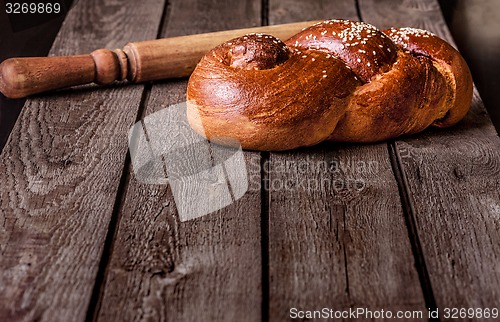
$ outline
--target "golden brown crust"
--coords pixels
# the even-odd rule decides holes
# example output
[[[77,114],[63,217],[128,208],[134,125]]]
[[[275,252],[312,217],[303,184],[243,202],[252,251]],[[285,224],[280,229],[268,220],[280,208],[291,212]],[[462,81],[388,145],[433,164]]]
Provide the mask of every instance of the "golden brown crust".
[[[465,61],[458,51],[445,41],[431,33],[427,31],[411,28],[393,28],[382,31],[386,34],[393,40],[396,45],[405,50],[409,50],[413,54],[429,58],[441,72],[451,88],[446,91],[449,96],[446,106],[446,115],[437,118],[433,125],[434,126],[443,128],[451,126],[460,121],[468,112],[472,98],[473,92],[473,85],[471,73]]]
[[[312,25],[283,43],[270,35],[252,34],[237,38],[220,45],[204,56],[191,76],[188,86],[188,119],[193,129],[214,142],[229,144],[237,140],[245,150],[283,150],[312,145],[325,140],[352,142],[373,142],[419,132],[430,126],[447,127],[456,123],[467,114],[472,95],[472,80],[465,61],[455,49],[439,38],[427,32],[410,28],[392,29],[381,32],[371,25],[343,20],[332,20]]]

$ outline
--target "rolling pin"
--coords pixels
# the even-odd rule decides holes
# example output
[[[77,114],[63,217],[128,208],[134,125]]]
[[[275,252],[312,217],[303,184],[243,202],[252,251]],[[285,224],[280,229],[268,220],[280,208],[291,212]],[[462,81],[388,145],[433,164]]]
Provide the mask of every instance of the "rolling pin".
[[[177,78],[189,76],[204,54],[216,46],[230,39],[250,33],[266,33],[281,39],[286,40],[304,28],[311,26],[317,21],[303,22],[225,31],[129,43],[122,49],[98,49],[90,54],[84,55],[60,57],[53,56],[45,57],[10,58],[0,64],[0,91],[9,98],[20,98],[39,93],[71,86],[93,83],[104,85],[119,81],[127,80],[134,83],[171,78]]]

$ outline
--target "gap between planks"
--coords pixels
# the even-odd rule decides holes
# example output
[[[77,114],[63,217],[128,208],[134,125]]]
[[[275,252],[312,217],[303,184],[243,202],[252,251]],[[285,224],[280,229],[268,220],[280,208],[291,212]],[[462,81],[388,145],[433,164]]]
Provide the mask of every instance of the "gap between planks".
[[[262,152],[261,155],[261,221],[261,248],[262,264],[261,262],[262,270],[262,307],[261,305],[262,322],[268,322],[270,314],[269,315],[270,285],[269,262],[269,213],[270,191],[268,184],[269,182],[269,174],[268,169],[270,157],[270,152]],[[269,0],[261,0],[261,26],[269,26]]]
[[[415,269],[417,270],[421,287],[426,305],[429,310],[435,310],[437,306],[434,294],[432,290],[432,286],[425,261],[415,221],[415,214],[413,206],[409,197],[410,195],[410,191],[406,181],[405,174],[403,170],[403,165],[393,139],[387,145],[391,166],[398,188],[406,226],[411,247],[415,263]],[[358,17],[360,21],[364,21],[359,0],[355,0],[355,4]]]
[[[110,221],[98,269],[91,297],[87,311],[86,321],[90,322],[95,320],[100,310],[100,305],[104,289],[108,266],[111,257],[113,253],[115,239],[120,221],[120,214],[126,197],[130,179],[131,159],[130,154],[128,151],[127,154],[122,172]],[[149,97],[151,92],[152,86],[151,84],[145,84],[137,114],[134,124],[143,119]]]
[[[261,309],[263,322],[269,321],[269,310],[270,288],[269,259],[269,204],[270,200],[269,177],[269,162],[270,156],[269,152],[262,152],[261,155],[261,226],[261,246],[262,250],[261,254],[262,258],[262,305]]]
[[[117,236],[114,241],[115,247],[107,268],[106,276],[101,291],[102,296],[100,300],[103,309],[95,314],[97,320],[105,320],[114,319],[120,315],[132,319],[138,311],[135,306],[130,307],[130,301],[140,300],[149,295],[133,292],[127,296],[123,289],[113,293],[117,286],[119,288],[128,286],[123,284],[117,285],[113,277],[116,267],[121,267],[119,262],[120,250],[124,245],[119,245],[120,237],[127,232],[127,221],[130,215],[130,209],[136,206],[129,203],[134,193],[140,198],[146,197],[141,193],[149,189],[143,189],[137,186],[131,177],[125,201],[123,206],[119,225],[117,227]],[[161,281],[173,276],[180,278],[183,273],[179,272],[188,265],[188,269],[196,269],[202,267],[197,265],[213,264],[203,261],[213,259],[208,257],[200,258],[196,256],[206,253],[213,254],[211,249],[205,249],[201,252],[199,241],[196,240],[197,230],[205,228],[217,232],[221,232],[222,216],[213,220],[198,219],[198,224],[187,225],[192,228],[180,228],[182,236],[179,241],[179,236],[172,236],[173,242],[171,252],[172,267],[168,267],[168,271],[154,272],[150,275],[154,278],[153,284],[147,286],[147,292],[156,293],[149,288],[158,286],[163,289],[164,285],[160,285]],[[159,304],[154,309],[155,314],[175,320],[183,320],[182,316],[187,317],[187,321],[193,321],[192,315],[196,314],[196,310],[203,310],[196,299],[191,298],[195,293],[202,297],[203,301],[211,298],[204,293],[205,289],[199,287],[200,281],[204,281],[206,274],[196,276],[196,274],[190,274],[191,279],[195,284],[188,283],[177,290],[171,290],[162,295],[162,300],[153,303],[149,302],[145,303],[145,310],[151,309],[151,305]],[[196,14],[203,15],[203,19],[210,17],[210,8],[214,8],[213,3],[208,4],[213,7],[204,7],[198,3],[193,7],[194,3],[177,1],[172,3],[172,11],[176,13],[168,17],[168,30],[164,31],[163,35],[170,36],[174,36],[188,32],[192,33],[210,31],[211,27],[215,29],[240,27],[241,23],[228,22],[227,26],[221,24],[222,19],[214,19],[215,24],[208,23],[204,20],[198,25],[191,25],[186,29],[182,22],[186,20],[186,16],[196,16]],[[167,84],[155,83],[152,88],[150,98],[147,106],[146,113],[151,112],[150,108],[155,110],[154,106],[160,107],[164,105],[155,104],[161,102],[163,103],[172,102],[173,97],[161,94],[163,91],[170,92],[170,89],[165,89]],[[225,254],[223,250],[222,254],[217,255],[214,259],[220,258],[220,262],[225,264],[218,267],[222,270],[219,274],[231,274],[222,276],[228,276],[233,282],[233,288],[235,279],[231,271],[226,271],[228,266],[236,266],[227,261],[227,257],[230,253]],[[215,319],[221,316],[221,312],[228,313],[228,309],[237,308],[234,304],[228,308],[227,304],[219,307],[215,306],[208,308],[209,302],[204,313],[213,315]],[[260,215],[260,209],[261,201],[255,203],[256,220],[252,222],[252,226],[256,228],[252,239],[257,240],[260,238],[261,232],[259,225],[261,220]],[[181,82],[171,82],[170,85],[174,85],[172,90],[176,102],[181,96],[184,100],[185,90],[185,86],[184,81]],[[255,265],[255,271],[258,278],[249,278],[250,281],[255,281],[260,282],[262,269],[260,261],[261,249],[261,245],[255,246],[255,253],[259,255],[258,265]],[[130,310],[122,309],[119,305],[117,311],[109,313],[110,303],[116,301],[118,296],[118,301],[122,300],[122,305],[127,305]],[[254,307],[259,307],[261,303],[261,291],[259,282],[256,287],[249,290],[258,289],[258,296],[254,296],[255,303]],[[259,11],[255,10],[255,19],[250,19],[249,23],[255,20],[255,24],[261,24],[261,12],[259,7]],[[224,237],[233,238],[233,236],[223,235],[212,236],[217,240],[227,244],[228,240]],[[217,293],[217,296],[227,294],[227,290],[219,284],[215,284],[216,288],[223,291]],[[208,278],[209,286],[220,281],[213,278]],[[184,263],[185,257],[186,256],[195,260],[188,263]],[[259,159],[251,157],[256,155],[248,153],[246,156],[260,162],[260,157]],[[255,320],[261,320],[261,313],[256,311],[255,317],[259,317]],[[184,310],[184,305],[194,304],[192,308]],[[234,249],[235,245],[228,244],[229,247],[223,249]],[[217,18],[218,11],[211,11]],[[251,15],[240,10],[241,13],[251,17]],[[255,194],[260,196],[261,190],[257,190]],[[218,241],[208,241],[213,245]],[[240,225],[230,226],[237,229]],[[177,224],[177,220],[173,218],[174,224]],[[178,246],[182,243],[186,247]],[[174,201],[170,195],[169,200]],[[202,247],[205,243],[206,239],[204,239]],[[224,301],[217,302],[224,304]],[[245,249],[253,248],[249,246]],[[175,318],[177,314],[180,318]],[[193,235],[189,236],[190,231]],[[152,263],[144,263],[148,265]],[[206,273],[210,272],[203,270]],[[241,313],[241,311],[235,311]]]
[[[131,161],[130,152],[127,152],[127,154],[122,172],[110,221],[99,266],[86,316],[86,322],[95,321],[98,316],[101,306],[101,302],[103,295],[108,269],[109,262],[113,253],[115,239],[120,222],[120,214],[125,201],[130,180]],[[152,89],[152,83],[147,83],[144,87],[140,103],[134,124],[142,120],[145,116],[146,109]],[[156,39],[161,38],[165,31],[166,26],[170,9],[170,4],[169,0],[165,0],[162,15],[159,24]]]
[[[426,305],[429,310],[435,310],[437,307],[436,302],[424,257],[414,217],[415,215],[414,209],[410,199],[410,191],[406,181],[405,174],[403,170],[403,166],[394,141],[387,142],[388,153],[390,160],[391,166],[398,188],[406,226],[414,260],[415,262],[415,268],[418,274],[421,287]],[[358,17],[360,21],[364,21],[359,0],[355,0],[355,4]]]
[[[388,152],[390,159],[392,168],[398,187],[406,225],[414,259],[415,261],[415,267],[418,273],[425,302],[429,310],[435,310],[437,306],[430,279],[421,244],[416,225],[414,207],[410,198],[410,193],[403,167],[395,142],[393,140],[387,143]]]

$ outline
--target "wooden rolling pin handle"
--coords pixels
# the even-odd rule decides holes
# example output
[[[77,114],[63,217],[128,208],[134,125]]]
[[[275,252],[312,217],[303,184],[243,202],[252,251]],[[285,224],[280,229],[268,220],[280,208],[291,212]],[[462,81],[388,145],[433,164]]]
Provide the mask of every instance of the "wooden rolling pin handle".
[[[0,66],[0,91],[6,96],[10,98],[20,98],[39,93],[64,87],[87,84],[94,82],[101,85],[105,85],[110,84],[117,80],[124,80],[127,76],[128,67],[127,58],[124,52],[119,49],[113,51],[106,49],[100,49],[93,52],[89,55],[85,55],[61,57],[43,57],[13,58],[5,60]]]

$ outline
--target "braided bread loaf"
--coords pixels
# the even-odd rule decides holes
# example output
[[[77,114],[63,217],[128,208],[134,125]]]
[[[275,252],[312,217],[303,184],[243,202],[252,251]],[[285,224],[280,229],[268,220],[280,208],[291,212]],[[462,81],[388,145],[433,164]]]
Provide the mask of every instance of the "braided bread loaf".
[[[427,31],[409,28],[392,29],[381,31],[366,23],[343,20],[330,20],[315,24],[284,42],[272,36],[261,34],[251,34],[231,40],[218,46],[204,56],[189,79],[187,94],[187,115],[191,127],[200,134],[217,143],[230,144],[236,139],[244,149],[259,150],[284,150],[313,145],[326,140],[348,142],[374,142],[419,132],[431,126],[444,128],[454,125],[466,115],[472,98],[472,80],[468,67],[461,55],[448,43]]]

